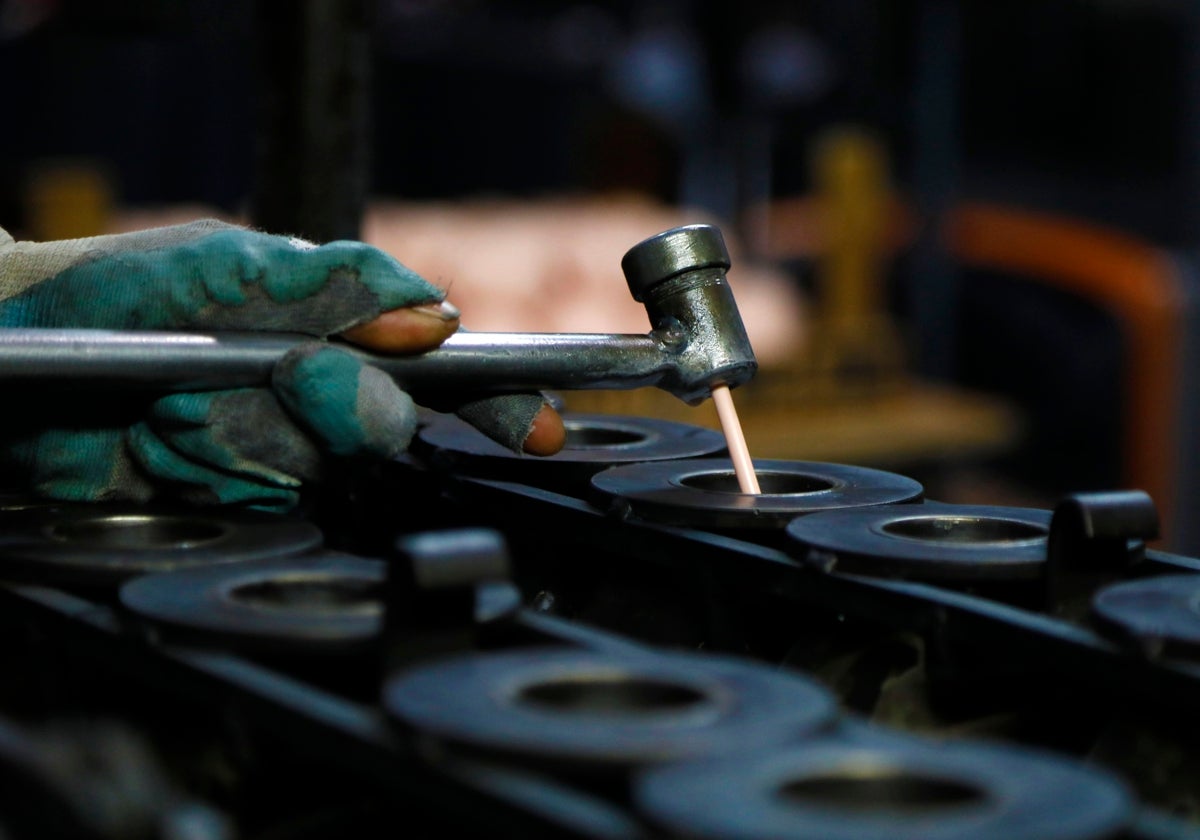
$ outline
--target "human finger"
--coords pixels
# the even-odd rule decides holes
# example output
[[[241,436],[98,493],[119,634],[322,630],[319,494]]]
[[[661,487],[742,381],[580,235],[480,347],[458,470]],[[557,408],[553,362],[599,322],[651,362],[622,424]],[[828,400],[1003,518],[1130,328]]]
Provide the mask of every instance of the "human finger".
[[[437,303],[391,310],[364,324],[352,328],[342,333],[342,337],[359,346],[379,352],[404,354],[421,352],[438,346],[459,328],[459,310],[452,304],[444,300]]]
[[[299,499],[299,487],[288,487],[276,481],[261,481],[248,475],[236,475],[189,457],[175,450],[144,423],[139,423],[129,430],[127,437],[130,453],[140,466],[158,482],[165,484],[170,490],[171,496],[198,504],[220,504],[239,505],[274,510],[287,510],[295,507]]]
[[[369,455],[386,459],[394,457],[406,450],[416,429],[416,409],[411,399],[383,371],[364,363],[352,353],[318,342],[291,350],[275,367],[272,378],[272,388],[289,412],[322,443],[327,451],[337,456],[356,456]]]
[[[529,432],[522,445],[523,451],[529,454],[541,456],[553,455],[562,449],[565,444],[566,434],[562,418],[554,408],[547,403],[542,406],[531,424]]]
[[[430,406],[437,410],[451,411],[484,434],[512,451],[544,456],[553,454],[561,449],[566,439],[561,418],[551,405],[545,395],[539,392],[521,392],[459,399],[452,404],[441,401],[441,405]]]

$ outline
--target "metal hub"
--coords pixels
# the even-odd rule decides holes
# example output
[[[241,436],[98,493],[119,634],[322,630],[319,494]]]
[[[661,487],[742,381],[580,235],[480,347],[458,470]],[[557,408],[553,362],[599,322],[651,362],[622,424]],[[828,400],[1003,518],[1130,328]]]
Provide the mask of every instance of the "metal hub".
[[[135,575],[169,570],[299,555],[321,547],[324,538],[319,528],[306,521],[250,511],[152,510],[136,507],[79,506],[28,513],[0,541],[0,556],[4,578],[20,580],[33,578],[48,583],[113,584]]]
[[[647,463],[614,467],[597,474],[592,480],[593,489],[611,506],[625,507],[634,516],[653,522],[724,529],[780,529],[791,519],[821,511],[909,502],[921,499],[923,487],[911,478],[879,470],[828,463],[764,460],[754,462],[763,494],[741,494],[729,459],[710,458],[666,463]]]
[[[394,719],[440,744],[535,762],[594,769],[614,769],[758,747],[809,734],[832,722],[837,714],[836,700],[816,682],[745,661],[709,655],[658,653],[619,655],[571,649],[528,650],[469,655],[433,663],[393,678],[384,688],[384,706]]]
[[[339,654],[378,643],[383,626],[386,562],[326,550],[311,555],[227,566],[210,566],[143,576],[123,584],[118,599],[125,609],[184,640],[231,644],[243,650],[299,653],[304,655]],[[476,607],[476,621],[487,622],[519,609],[520,597],[509,584],[480,587]]]
[[[651,769],[635,780],[634,795],[636,807],[672,836],[785,840],[1006,840],[1013,837],[1037,837],[1046,840],[1097,840],[1117,836],[1132,821],[1131,795],[1117,779],[1105,773],[1041,753],[1005,747],[961,742],[932,745],[890,737],[859,742],[824,739],[738,756],[683,763]]]
[[[1006,580],[1038,577],[1046,561],[1051,511],[1024,508],[954,505],[931,502],[923,504],[821,513],[788,523],[786,532],[796,554],[827,571],[947,581]]]

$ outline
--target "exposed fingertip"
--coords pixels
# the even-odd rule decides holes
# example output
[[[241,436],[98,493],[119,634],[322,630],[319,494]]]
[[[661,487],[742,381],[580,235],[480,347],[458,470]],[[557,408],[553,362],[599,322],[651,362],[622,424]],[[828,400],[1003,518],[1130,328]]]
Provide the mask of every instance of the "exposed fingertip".
[[[419,352],[437,347],[459,328],[459,312],[453,305],[443,302],[388,311],[369,322],[345,331],[343,337],[356,344],[372,350],[395,353],[408,353]]]
[[[523,444],[523,450],[528,454],[543,456],[553,455],[561,450],[565,444],[566,434],[561,416],[550,405],[544,405],[535,417],[530,427],[530,431]]]

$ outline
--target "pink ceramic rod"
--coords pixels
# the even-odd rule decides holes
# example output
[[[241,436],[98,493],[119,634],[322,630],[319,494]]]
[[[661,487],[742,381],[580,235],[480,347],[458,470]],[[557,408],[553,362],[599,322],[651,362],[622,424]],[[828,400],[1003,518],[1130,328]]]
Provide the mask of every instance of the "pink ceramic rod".
[[[725,384],[712,387],[712,396],[727,443],[741,493],[759,495],[761,491],[737,413],[735,409],[730,390]]]

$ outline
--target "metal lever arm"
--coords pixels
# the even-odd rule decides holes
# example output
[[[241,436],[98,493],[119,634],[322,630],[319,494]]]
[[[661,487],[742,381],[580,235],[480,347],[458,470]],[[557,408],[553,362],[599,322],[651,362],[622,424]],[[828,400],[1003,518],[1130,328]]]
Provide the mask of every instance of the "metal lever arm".
[[[180,391],[268,385],[274,365],[297,344],[314,340],[310,336],[276,333],[182,333],[73,329],[1,329],[0,334],[0,381],[16,384]],[[677,353],[655,335],[459,332],[433,351],[411,356],[382,356],[342,345],[393,377],[405,389],[429,391],[462,390],[494,392],[536,389],[622,389],[668,385],[677,367]]]

